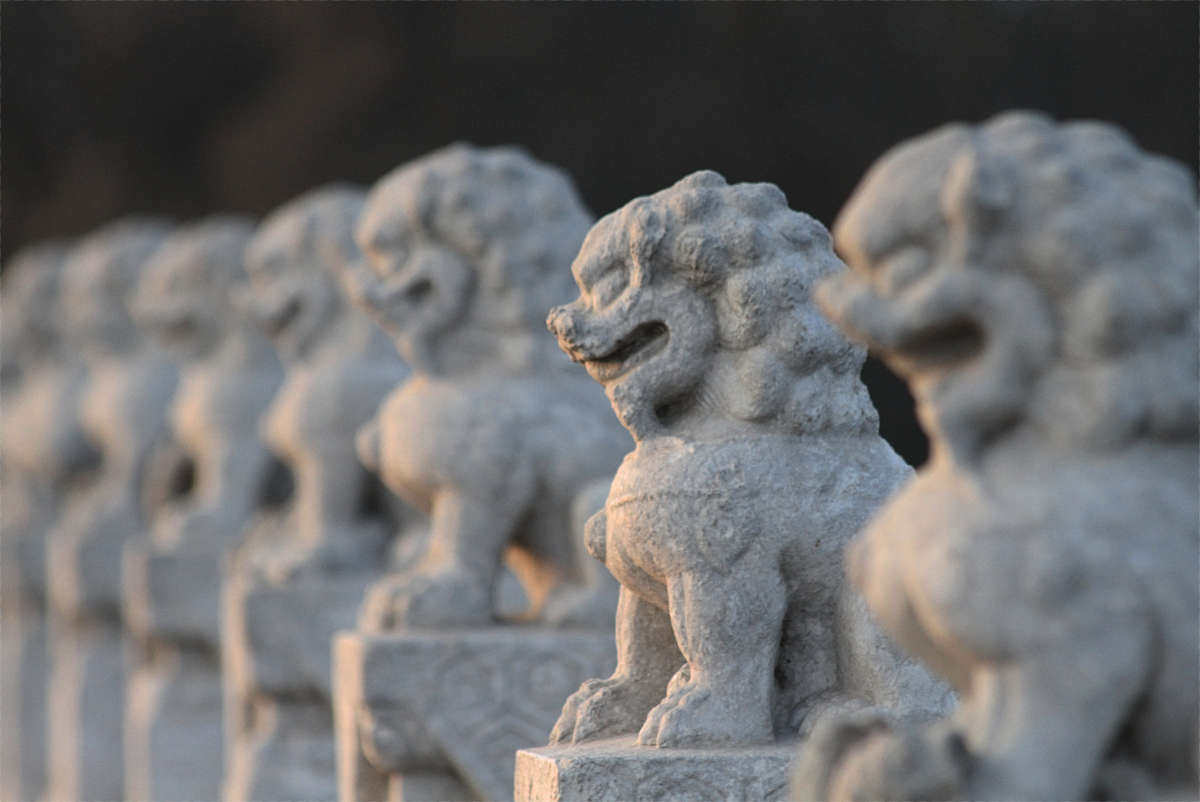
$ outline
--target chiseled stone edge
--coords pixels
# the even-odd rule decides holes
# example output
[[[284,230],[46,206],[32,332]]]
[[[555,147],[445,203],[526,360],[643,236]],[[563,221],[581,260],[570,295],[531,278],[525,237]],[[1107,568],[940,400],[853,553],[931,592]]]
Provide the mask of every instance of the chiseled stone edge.
[[[730,749],[665,749],[636,746],[632,736],[572,746],[551,746],[517,751],[513,798],[520,802],[636,802],[674,798],[710,800],[779,800],[786,797],[789,767],[796,750],[796,742],[783,741],[768,745]]]

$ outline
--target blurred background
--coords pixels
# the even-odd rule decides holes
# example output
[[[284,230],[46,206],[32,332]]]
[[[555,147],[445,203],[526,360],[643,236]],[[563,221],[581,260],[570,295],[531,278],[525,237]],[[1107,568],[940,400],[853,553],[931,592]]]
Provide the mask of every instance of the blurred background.
[[[768,180],[783,188],[792,205],[829,224],[872,160],[898,141],[950,120],[980,120],[1009,107],[1037,108],[1060,118],[1096,118],[1120,124],[1146,148],[1197,166],[1200,3],[792,3],[788,4],[266,3],[7,3],[0,12],[0,74],[4,106],[0,173],[0,259],[41,238],[75,236],[126,212],[153,212],[184,219],[222,210],[260,215],[314,185],[337,179],[369,183],[394,166],[457,139],[483,145],[515,143],[570,172],[591,209],[599,215],[701,168],[716,169],[731,181]],[[927,448],[903,386],[872,360],[864,373],[881,413],[884,434],[911,463],[923,462]]]

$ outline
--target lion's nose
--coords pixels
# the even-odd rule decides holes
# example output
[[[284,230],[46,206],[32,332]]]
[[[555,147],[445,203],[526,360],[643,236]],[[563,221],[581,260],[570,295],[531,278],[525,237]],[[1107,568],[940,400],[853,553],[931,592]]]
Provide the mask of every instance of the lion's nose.
[[[559,340],[563,345],[568,345],[574,342],[577,336],[577,321],[575,312],[573,308],[574,304],[568,304],[552,308],[547,319],[547,327]]]

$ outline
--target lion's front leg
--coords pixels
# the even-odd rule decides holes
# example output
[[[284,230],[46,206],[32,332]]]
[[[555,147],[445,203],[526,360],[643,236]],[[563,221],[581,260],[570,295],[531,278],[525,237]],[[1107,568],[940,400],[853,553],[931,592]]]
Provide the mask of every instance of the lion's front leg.
[[[1151,625],[1146,621],[1112,616],[1103,621],[1098,615],[1090,638],[1067,634],[1061,646],[982,668],[974,678],[973,688],[956,716],[962,727],[973,759],[967,795],[977,799],[1086,799],[1113,738],[1144,688],[1153,653]]]
[[[363,628],[381,630],[412,627],[433,628],[485,626],[493,622],[492,596],[504,549],[511,537],[523,507],[523,498],[511,496],[503,500],[475,497],[453,489],[438,493],[433,505],[430,541],[421,561],[409,573],[387,580],[371,590],[365,600],[360,622]]]
[[[636,732],[645,719],[648,711],[661,700],[668,682],[684,660],[675,643],[670,620],[666,612],[622,586],[616,618],[617,668],[610,678],[588,680],[567,701],[550,737],[550,743],[573,743]]]
[[[1142,690],[1150,653],[1150,628],[1143,623],[1122,622],[1115,615],[1089,638],[1067,637],[1059,647],[1018,656],[1010,661],[981,665],[972,675],[971,690],[953,718],[922,727],[857,726],[853,719],[824,722],[805,748],[826,755],[808,754],[798,774],[809,783],[802,788],[816,797],[840,800],[884,798],[905,800],[958,798],[1020,800],[1089,798],[1112,737]]]
[[[771,705],[774,671],[787,601],[785,586],[778,571],[741,561],[724,571],[690,572],[668,582],[671,621],[688,666],[672,682],[672,693],[650,713],[639,735],[639,744],[664,747],[727,746],[769,742],[774,738]]]

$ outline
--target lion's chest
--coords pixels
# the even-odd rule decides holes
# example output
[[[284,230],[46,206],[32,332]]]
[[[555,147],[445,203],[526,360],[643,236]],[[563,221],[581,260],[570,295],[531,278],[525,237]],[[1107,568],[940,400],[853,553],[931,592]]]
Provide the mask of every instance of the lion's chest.
[[[322,452],[322,443],[334,440],[352,442],[358,426],[365,422],[366,416],[359,415],[347,402],[343,390],[345,377],[337,370],[317,370],[306,367],[294,370],[274,398],[264,421],[264,429],[273,449],[293,461],[301,460],[307,455],[315,456]]]
[[[743,554],[763,528],[761,497],[772,489],[764,485],[746,447],[729,443],[710,445],[685,443],[668,438],[644,442],[626,458],[614,479],[606,507],[607,565],[623,583],[637,590],[682,574],[729,564]]]
[[[443,489],[469,491],[477,475],[487,473],[486,467],[521,445],[511,434],[521,429],[511,420],[520,413],[499,383],[453,383],[418,377],[407,381],[385,401],[380,411],[380,449],[381,473],[386,485],[417,508],[428,510],[434,496]]]
[[[216,362],[191,370],[185,377],[172,403],[171,421],[175,434],[190,452],[197,455],[211,451],[219,445],[256,442],[259,421],[278,386],[278,376],[268,371],[227,369]]]

